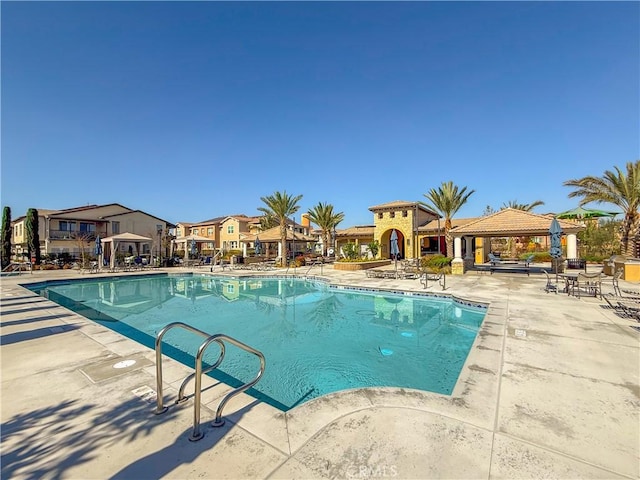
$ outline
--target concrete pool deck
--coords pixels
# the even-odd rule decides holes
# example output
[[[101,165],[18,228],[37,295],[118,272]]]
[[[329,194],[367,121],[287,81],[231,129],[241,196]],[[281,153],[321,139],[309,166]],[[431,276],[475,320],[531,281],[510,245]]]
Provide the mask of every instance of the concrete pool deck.
[[[169,412],[155,416],[155,352],[28,291],[19,285],[53,279],[88,277],[69,271],[38,271],[1,279],[0,353],[1,357],[2,478],[20,479],[53,478],[82,479],[230,478],[234,479],[399,478],[515,479],[520,478],[638,478],[640,459],[640,358],[638,322],[621,318],[596,298],[579,298],[544,292],[545,274],[473,274],[448,276],[444,293],[491,305],[452,396],[392,388],[359,389],[332,394],[301,405],[285,413],[243,394],[233,399],[224,410],[225,426],[211,427],[219,399],[231,388],[207,378],[210,389],[203,393],[202,423],[203,439],[195,443],[188,440],[193,424],[193,400],[173,406],[181,381],[191,370],[172,360],[164,361],[164,396]],[[317,266],[308,275],[321,276],[336,284],[414,291],[425,291],[418,280],[367,279],[364,272],[342,272],[325,265],[321,274]],[[113,365],[124,360],[136,360],[132,366],[114,370]],[[438,283],[430,283],[427,292],[443,293]],[[226,270],[223,275],[245,275],[251,272]],[[622,282],[622,287],[637,290],[639,285]],[[602,290],[613,291],[610,279]]]

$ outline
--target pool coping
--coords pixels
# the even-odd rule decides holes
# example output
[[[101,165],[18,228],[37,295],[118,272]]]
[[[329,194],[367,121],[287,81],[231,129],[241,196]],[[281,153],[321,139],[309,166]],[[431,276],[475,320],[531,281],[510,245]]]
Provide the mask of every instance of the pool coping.
[[[349,457],[346,453],[355,447],[325,445],[325,440],[332,439],[337,427],[346,438],[361,431],[378,432],[382,425],[387,425],[386,416],[400,424],[410,418],[428,418],[435,431],[462,431],[476,440],[475,447],[462,441],[448,449],[459,453],[437,463],[439,471],[446,476],[460,476],[460,451],[467,460],[469,476],[475,478],[489,478],[514,469],[505,459],[514,449],[530,460],[516,470],[535,473],[541,459],[550,472],[578,472],[582,475],[634,477],[633,457],[615,467],[594,457],[591,452],[580,453],[580,447],[567,449],[526,438],[520,427],[512,427],[515,416],[504,416],[500,403],[513,386],[512,372],[519,364],[511,360],[518,343],[527,340],[517,336],[517,329],[532,332],[532,328],[517,328],[523,320],[508,296],[479,291],[478,282],[496,284],[512,283],[506,276],[489,280],[479,277],[465,280],[471,287],[451,286],[456,295],[483,303],[490,302],[486,317],[451,397],[413,390],[386,388],[369,388],[339,392],[310,401],[284,413],[244,394],[230,402],[224,412],[229,424],[220,432],[208,426],[205,434],[210,437],[229,436],[239,429],[251,438],[242,441],[256,441],[269,451],[269,461],[252,478],[285,478],[299,476],[314,478],[349,477],[354,466],[368,469],[385,465],[400,475],[416,471],[396,460],[403,455],[396,452],[395,456],[382,456],[375,462]],[[62,325],[74,325],[93,342],[116,357],[123,352],[141,354],[146,358],[153,357],[154,352],[139,348],[102,327],[74,315],[58,319]],[[420,293],[415,281],[372,282],[361,274],[353,276],[322,275],[332,283],[365,288],[375,285]],[[216,400],[229,389],[223,385],[215,385],[203,397],[203,424],[211,418]],[[189,369],[179,364],[170,366],[166,384],[167,393],[175,393],[181,377]],[[179,416],[182,428],[191,423],[188,409],[176,407],[174,415]],[[617,349],[633,349],[634,341],[616,337]],[[593,311],[594,305],[588,300],[576,300],[584,311]],[[629,326],[607,314],[605,320],[617,325]],[[155,372],[152,366],[140,370],[152,379]],[[364,449],[371,448],[372,440],[358,439]],[[350,428],[349,420],[363,421],[359,428]],[[425,430],[425,443],[431,445],[429,438],[434,432]],[[519,285],[530,285],[532,281],[513,279]],[[551,299],[547,298],[572,306],[565,298]],[[403,438],[396,435],[393,443],[403,444]],[[637,450],[630,449],[630,454],[637,459]],[[247,476],[247,471],[235,470],[241,476]],[[433,464],[433,454],[424,456]],[[62,307],[46,305],[52,311]],[[3,398],[8,395],[3,382]],[[626,416],[630,413],[616,404]],[[234,456],[232,448],[224,454]],[[181,467],[170,472],[184,472]],[[625,438],[636,433],[627,431]],[[106,474],[109,466],[101,465]],[[619,451],[611,457],[618,460]],[[637,345],[630,355],[637,354]],[[230,458],[227,462],[233,465],[235,460]],[[185,431],[178,438],[185,438]],[[450,441],[446,435],[443,442]]]

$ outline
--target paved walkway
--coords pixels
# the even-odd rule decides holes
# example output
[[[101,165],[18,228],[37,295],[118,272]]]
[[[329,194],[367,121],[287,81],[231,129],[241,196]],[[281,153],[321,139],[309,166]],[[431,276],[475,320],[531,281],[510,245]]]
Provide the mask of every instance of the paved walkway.
[[[640,364],[638,323],[618,317],[599,300],[544,293],[545,276],[501,273],[448,276],[445,293],[491,305],[452,396],[394,388],[363,389],[337,393],[311,401],[284,413],[249,396],[239,395],[225,408],[226,425],[217,429],[210,426],[219,397],[230,388],[209,379],[212,388],[203,394],[203,440],[188,442],[193,420],[192,401],[170,408],[166,414],[154,416],[155,364],[154,352],[20,287],[21,283],[79,276],[73,272],[61,271],[1,278],[2,478],[129,479],[403,478],[515,479],[520,478],[639,478]],[[333,283],[413,290],[424,289],[417,280],[370,279],[362,272],[339,272],[326,265],[321,275]],[[164,378],[167,403],[174,398],[187,369],[168,360]],[[115,370],[111,366],[123,360],[136,360],[133,366]],[[429,284],[429,291],[441,293],[439,284]],[[309,274],[320,275],[318,266]]]

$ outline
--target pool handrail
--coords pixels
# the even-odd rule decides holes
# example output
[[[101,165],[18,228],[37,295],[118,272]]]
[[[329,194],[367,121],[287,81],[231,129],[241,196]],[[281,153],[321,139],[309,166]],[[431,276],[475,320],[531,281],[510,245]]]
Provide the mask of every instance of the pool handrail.
[[[265,357],[261,352],[233,338],[223,334],[216,334],[212,335],[182,322],[173,322],[162,328],[157,334],[155,343],[156,359],[157,394],[156,416],[165,412],[169,409],[163,405],[162,368],[162,339],[168,331],[177,327],[182,328],[207,338],[199,347],[195,359],[195,372],[188,375],[181,385],[177,403],[184,400],[183,394],[186,383],[195,376],[194,399],[194,426],[189,441],[198,441],[205,436],[200,430],[200,413],[202,386],[202,375],[218,367],[223,361],[226,350],[224,342],[230,343],[258,357],[260,362],[260,370],[254,379],[228,393],[220,402],[216,411],[216,416],[212,426],[219,427],[225,424],[222,414],[224,408],[230,399],[255,385],[263,376],[266,365]],[[220,355],[213,365],[203,370],[202,365],[202,359],[206,350],[210,344],[216,342],[220,348]]]
[[[308,275],[310,271],[313,267],[318,265],[321,267],[321,271],[320,273],[322,276],[323,272],[324,261],[316,260],[309,266],[309,267],[305,275]]]

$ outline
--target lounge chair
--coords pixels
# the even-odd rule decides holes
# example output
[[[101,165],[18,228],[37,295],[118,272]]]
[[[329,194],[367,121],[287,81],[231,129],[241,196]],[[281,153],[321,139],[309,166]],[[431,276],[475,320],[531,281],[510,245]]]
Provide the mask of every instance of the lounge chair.
[[[491,253],[489,253],[488,256],[489,260],[492,265],[496,265],[502,263],[502,260]]]
[[[635,299],[626,297],[620,297],[613,294],[607,294],[602,296],[610,308],[616,312],[620,317],[633,319],[640,322],[640,298]]]
[[[549,274],[546,270],[542,269],[542,270],[546,276],[547,282],[544,289],[547,294],[551,291],[552,291],[557,294],[558,292],[558,287],[557,282],[553,282],[550,275]]]

